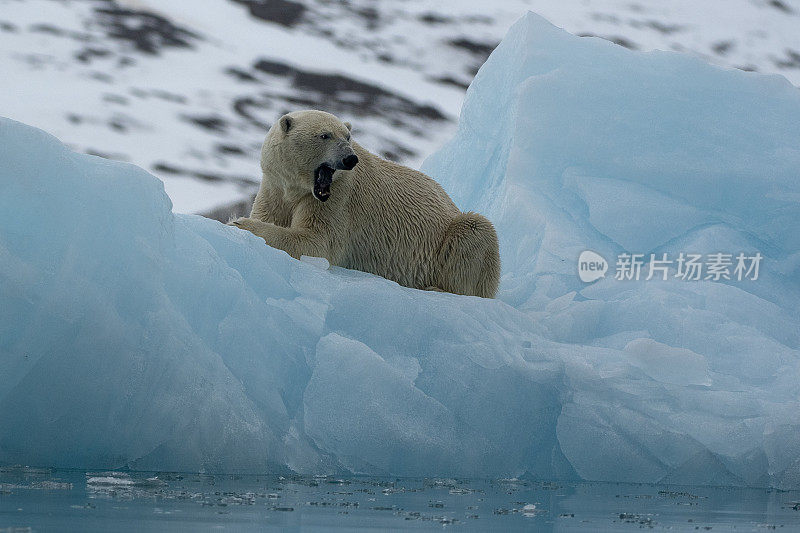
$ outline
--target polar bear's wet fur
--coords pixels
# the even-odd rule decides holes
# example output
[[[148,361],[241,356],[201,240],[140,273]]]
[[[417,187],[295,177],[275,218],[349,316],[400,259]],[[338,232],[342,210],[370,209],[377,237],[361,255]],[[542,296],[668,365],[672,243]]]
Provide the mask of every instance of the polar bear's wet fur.
[[[461,213],[440,185],[423,173],[383,159],[367,151],[351,139],[350,126],[333,115],[319,111],[298,111],[283,116],[269,131],[263,146],[261,160],[263,179],[249,218],[241,218],[231,223],[264,239],[268,245],[284,250],[297,259],[302,255],[324,257],[333,265],[373,273],[413,288],[444,291],[459,294],[494,298],[499,283],[500,265],[497,235],[491,223],[478,213]]]

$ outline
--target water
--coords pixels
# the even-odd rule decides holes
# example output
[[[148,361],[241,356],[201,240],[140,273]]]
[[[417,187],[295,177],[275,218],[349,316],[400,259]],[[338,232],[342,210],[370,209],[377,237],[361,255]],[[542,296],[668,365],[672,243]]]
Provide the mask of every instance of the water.
[[[800,531],[800,492],[758,489],[685,487],[608,483],[556,483],[520,480],[486,480],[246,476],[129,472],[98,472],[7,467],[0,468],[0,531],[189,531],[224,530],[240,531],[273,529],[310,531],[419,529],[438,530],[445,528],[453,530],[630,531],[643,528],[688,531],[763,531],[775,529]]]

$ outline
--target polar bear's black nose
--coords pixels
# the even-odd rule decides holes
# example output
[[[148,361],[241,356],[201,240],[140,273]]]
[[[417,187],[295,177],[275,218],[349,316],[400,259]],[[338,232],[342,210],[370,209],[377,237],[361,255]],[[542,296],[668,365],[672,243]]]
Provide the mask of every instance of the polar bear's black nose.
[[[354,168],[359,161],[357,156],[353,154],[346,157],[342,160],[342,164],[345,170],[350,170]]]

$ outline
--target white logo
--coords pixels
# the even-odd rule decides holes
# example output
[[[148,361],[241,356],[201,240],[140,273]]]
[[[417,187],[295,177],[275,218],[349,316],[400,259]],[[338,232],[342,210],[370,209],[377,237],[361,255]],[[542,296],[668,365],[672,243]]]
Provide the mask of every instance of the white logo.
[[[595,281],[603,277],[608,269],[608,263],[602,256],[595,252],[587,250],[580,254],[578,262],[578,275],[582,282],[589,283]]]

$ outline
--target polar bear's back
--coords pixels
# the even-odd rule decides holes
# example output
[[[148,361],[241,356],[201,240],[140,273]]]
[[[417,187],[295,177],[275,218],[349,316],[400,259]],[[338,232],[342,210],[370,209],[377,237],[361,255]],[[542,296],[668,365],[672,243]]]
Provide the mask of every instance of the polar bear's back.
[[[351,191],[347,209],[350,220],[348,225],[352,230],[342,266],[373,273],[392,279],[403,285],[421,287],[435,285],[435,260],[447,227],[460,212],[439,184],[423,173],[381,158],[352,143],[360,162],[350,173]]]

